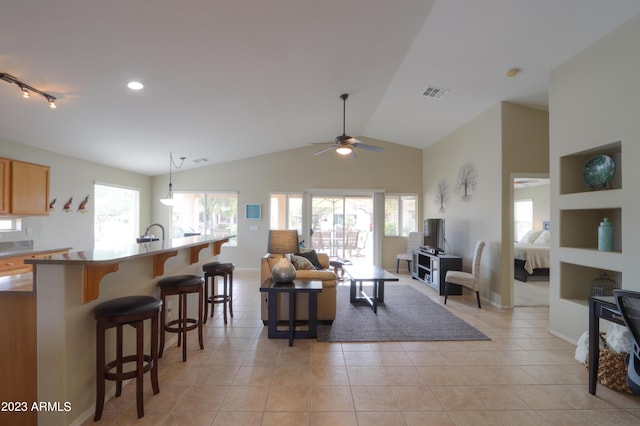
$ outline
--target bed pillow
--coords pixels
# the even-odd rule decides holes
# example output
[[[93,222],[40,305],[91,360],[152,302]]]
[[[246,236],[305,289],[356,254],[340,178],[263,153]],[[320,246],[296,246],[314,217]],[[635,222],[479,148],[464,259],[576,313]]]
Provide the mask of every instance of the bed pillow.
[[[534,243],[540,235],[541,235],[542,231],[534,231],[532,230],[528,232],[520,239],[519,243],[522,244],[530,244],[528,245],[534,244]]]
[[[550,231],[544,230],[540,235],[534,242],[533,244],[535,245],[542,246],[550,246]]]
[[[291,262],[296,270],[314,270],[316,269],[312,263],[312,262],[307,259],[304,257],[296,255],[291,255]]]

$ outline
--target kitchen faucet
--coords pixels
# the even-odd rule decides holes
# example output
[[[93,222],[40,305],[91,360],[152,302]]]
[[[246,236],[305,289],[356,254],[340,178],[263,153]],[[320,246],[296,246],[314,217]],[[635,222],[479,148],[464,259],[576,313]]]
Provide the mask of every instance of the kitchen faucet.
[[[151,223],[146,229],[143,235],[136,239],[137,243],[156,241],[159,239],[153,237],[153,236],[148,234],[150,229],[154,226],[158,226],[161,229],[162,233],[162,241],[166,240],[165,239],[165,230],[163,226],[161,224],[157,223]]]

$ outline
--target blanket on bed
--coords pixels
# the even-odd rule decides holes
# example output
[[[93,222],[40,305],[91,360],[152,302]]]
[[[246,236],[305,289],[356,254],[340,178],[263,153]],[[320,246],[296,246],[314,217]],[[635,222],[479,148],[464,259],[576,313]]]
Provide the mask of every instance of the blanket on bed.
[[[532,274],[534,269],[541,268],[550,268],[550,248],[546,246],[521,244],[514,244],[514,257],[525,261],[524,269],[530,274]]]

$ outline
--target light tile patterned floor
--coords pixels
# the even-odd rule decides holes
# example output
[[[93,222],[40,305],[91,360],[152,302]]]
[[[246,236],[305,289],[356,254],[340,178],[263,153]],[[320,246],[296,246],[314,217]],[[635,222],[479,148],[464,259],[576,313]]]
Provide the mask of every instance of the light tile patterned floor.
[[[199,350],[195,333],[190,333],[188,363],[181,363],[181,349],[171,345],[160,362],[160,394],[154,395],[145,376],[145,418],[137,420],[133,383],[126,386],[121,397],[108,401],[100,424],[112,425],[314,425],[610,425],[640,425],[640,398],[619,393],[598,385],[597,397],[587,393],[587,371],[573,359],[576,347],[548,334],[548,308],[518,308],[514,310],[498,310],[486,304],[478,310],[473,294],[449,298],[448,309],[490,337],[491,341],[459,342],[322,343],[297,339],[293,347],[288,347],[286,340],[269,340],[260,320],[258,271],[236,271],[234,278],[234,317],[225,328],[217,306],[214,319],[206,324],[205,350]],[[441,304],[443,300],[432,290],[404,274],[399,283],[412,285]],[[85,424],[94,424],[90,418]]]

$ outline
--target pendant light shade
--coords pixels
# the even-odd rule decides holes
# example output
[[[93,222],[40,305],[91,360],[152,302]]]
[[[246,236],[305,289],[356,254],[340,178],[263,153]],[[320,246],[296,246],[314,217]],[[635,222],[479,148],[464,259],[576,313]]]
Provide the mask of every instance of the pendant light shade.
[[[172,153],[170,153],[170,159],[169,182],[169,189],[167,194],[165,198],[161,198],[160,201],[163,204],[167,206],[173,206],[175,201],[173,197],[172,186],[172,167],[179,169],[183,164],[186,157],[180,157],[181,162],[177,166],[173,160]]]

